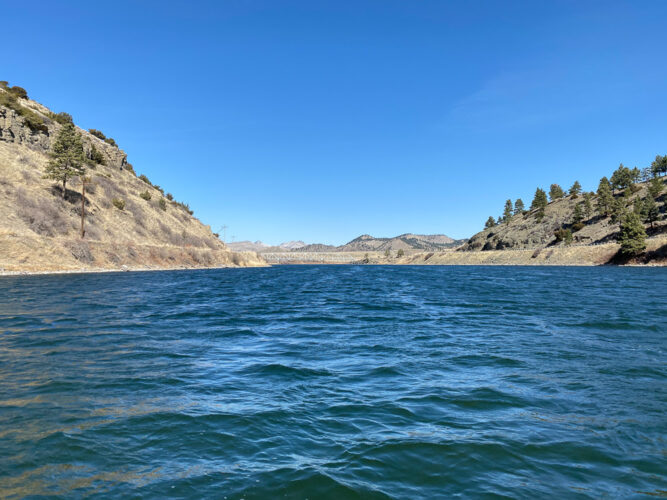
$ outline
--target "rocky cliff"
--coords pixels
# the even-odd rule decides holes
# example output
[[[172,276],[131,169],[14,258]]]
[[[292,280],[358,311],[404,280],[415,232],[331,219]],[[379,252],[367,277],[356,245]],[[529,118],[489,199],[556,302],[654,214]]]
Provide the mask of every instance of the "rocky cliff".
[[[68,182],[65,200],[60,185],[43,177],[49,154],[60,129],[69,119],[69,115],[54,113],[44,106],[25,97],[11,95],[6,84],[0,86],[0,271],[34,271],[90,269],[209,267],[264,265],[263,260],[253,253],[238,253],[230,251],[207,226],[194,217],[186,204],[180,203],[145,177],[137,177],[124,152],[111,140],[78,128],[87,161],[86,176],[91,179],[83,199],[81,179],[73,178]],[[85,214],[85,234],[81,237],[82,200]]]

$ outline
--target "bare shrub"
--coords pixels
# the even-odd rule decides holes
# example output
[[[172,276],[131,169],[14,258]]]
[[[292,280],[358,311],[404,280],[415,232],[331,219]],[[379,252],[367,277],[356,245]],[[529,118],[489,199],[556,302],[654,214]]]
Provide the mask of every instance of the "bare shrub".
[[[167,242],[171,244],[180,244],[175,242],[178,237],[174,234],[170,227],[161,222],[158,222],[158,230],[154,232],[154,236],[158,239],[162,241]]]
[[[200,237],[194,235],[183,230],[182,235],[182,243],[184,246],[201,247],[207,247],[205,240]]]
[[[107,251],[105,252],[106,258],[107,260],[112,263],[117,265],[121,263],[123,261],[122,260],[119,255],[115,252],[111,251]]]
[[[67,234],[69,227],[69,221],[66,215],[66,207],[58,199],[49,197],[39,197],[29,196],[24,189],[20,188],[16,192],[16,198],[17,214],[29,227],[34,232],[41,235],[50,237]]]
[[[87,217],[85,227],[85,238],[92,240],[101,240],[104,233],[99,227],[91,223]]]
[[[94,180],[95,184],[101,187],[104,193],[106,198],[110,200],[117,197],[120,198],[125,193],[119,189],[116,183],[107,178],[103,176],[96,176]]]
[[[35,179],[35,177],[30,171],[26,170],[22,170],[21,173],[21,174],[23,178],[26,183],[32,183]]]
[[[214,260],[212,255],[210,251],[204,251],[191,248],[188,250],[188,254],[194,263],[203,266],[209,266],[209,267],[213,264]]]
[[[88,243],[81,241],[71,241],[65,243],[65,247],[69,250],[75,259],[81,262],[90,263],[94,262],[94,258],[90,250]]]
[[[145,213],[143,209],[139,205],[135,203],[131,200],[126,201],[126,208],[133,214],[136,224],[141,227],[145,229]]]

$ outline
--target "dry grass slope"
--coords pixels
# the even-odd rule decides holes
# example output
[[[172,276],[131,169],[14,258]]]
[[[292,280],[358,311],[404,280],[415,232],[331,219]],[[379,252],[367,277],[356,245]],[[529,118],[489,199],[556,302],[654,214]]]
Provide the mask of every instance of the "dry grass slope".
[[[99,164],[88,168],[87,174],[92,181],[85,194],[85,238],[80,238],[81,204],[81,181],[76,178],[67,183],[66,199],[62,200],[62,187],[42,177],[49,157],[47,153],[60,125],[48,118],[49,110],[35,102],[21,99],[21,103],[43,118],[48,127],[48,132],[28,130],[22,117],[11,109],[0,106],[0,271],[31,271],[91,269],[208,267],[265,265],[255,253],[233,253],[212,233],[210,228],[191,215],[184,206],[165,200],[162,191],[141,181],[127,165],[125,154],[117,148],[80,129],[85,149],[89,152],[92,145],[103,155],[105,165]]]

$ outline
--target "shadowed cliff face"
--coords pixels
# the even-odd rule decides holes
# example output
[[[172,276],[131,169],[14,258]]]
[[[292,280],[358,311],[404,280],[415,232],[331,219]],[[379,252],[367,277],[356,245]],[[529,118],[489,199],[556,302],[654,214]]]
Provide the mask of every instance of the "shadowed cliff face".
[[[14,106],[22,106],[44,122],[39,131],[27,125],[25,116],[10,107],[0,105],[0,269],[33,271],[87,268],[152,267],[197,267],[262,265],[263,261],[252,253],[233,253],[204,225],[190,213],[187,207],[167,199],[161,188],[138,178],[128,164],[126,152],[81,129],[77,129],[81,136],[85,155],[90,161],[85,173],[91,181],[82,200],[82,186],[79,177],[73,177],[67,181],[66,199],[62,200],[62,185],[44,178],[50,151],[62,125],[53,119],[53,114],[43,105],[27,99],[18,99]],[[81,219],[82,201],[85,208],[85,236],[81,238]]]

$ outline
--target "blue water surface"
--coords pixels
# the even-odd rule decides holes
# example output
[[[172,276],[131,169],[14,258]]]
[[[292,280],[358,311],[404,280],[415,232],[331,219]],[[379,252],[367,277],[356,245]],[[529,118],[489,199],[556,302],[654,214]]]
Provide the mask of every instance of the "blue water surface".
[[[0,277],[0,497],[199,498],[441,498],[461,497],[565,498],[636,498],[667,495],[667,269],[631,268],[288,266],[252,269]]]

